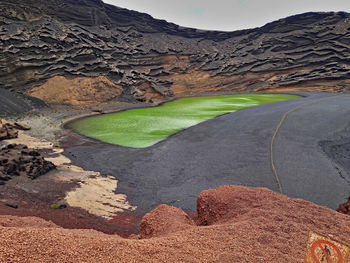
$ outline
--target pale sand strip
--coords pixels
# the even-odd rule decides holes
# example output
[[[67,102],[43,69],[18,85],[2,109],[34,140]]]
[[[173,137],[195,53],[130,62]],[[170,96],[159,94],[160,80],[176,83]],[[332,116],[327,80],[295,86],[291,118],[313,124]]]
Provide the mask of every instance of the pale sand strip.
[[[53,181],[62,182],[73,181],[78,182],[78,186],[65,193],[65,201],[69,206],[82,208],[92,214],[103,217],[110,220],[117,212],[121,212],[126,210],[133,211],[137,208],[131,205],[127,200],[127,196],[123,194],[119,194],[115,193],[118,182],[113,176],[102,176],[100,173],[92,171],[87,171],[77,166],[71,164],[71,160],[62,154],[64,150],[62,148],[54,147],[53,143],[48,141],[27,135],[23,131],[19,131],[18,139],[6,140],[7,143],[14,143],[27,145],[29,148],[40,149],[52,149],[53,152],[48,154],[48,157],[44,158],[54,163],[57,167],[57,171],[55,171],[46,175],[51,177]]]

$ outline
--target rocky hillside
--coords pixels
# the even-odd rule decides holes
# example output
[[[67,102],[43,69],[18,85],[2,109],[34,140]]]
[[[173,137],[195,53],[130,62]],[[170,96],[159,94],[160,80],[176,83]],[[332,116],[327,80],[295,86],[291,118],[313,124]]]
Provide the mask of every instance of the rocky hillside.
[[[155,98],[184,93],[220,90],[249,91],[286,91],[290,90],[327,91],[343,91],[350,90],[349,72],[350,38],[350,13],[308,13],[286,18],[255,29],[232,32],[205,31],[181,27],[163,20],[154,19],[148,15],[105,4],[99,0],[0,0],[0,88],[21,91],[49,102],[61,102],[73,104],[83,104],[123,98],[145,101]],[[70,100],[69,94],[74,94],[74,99]],[[100,94],[95,102],[96,94]]]

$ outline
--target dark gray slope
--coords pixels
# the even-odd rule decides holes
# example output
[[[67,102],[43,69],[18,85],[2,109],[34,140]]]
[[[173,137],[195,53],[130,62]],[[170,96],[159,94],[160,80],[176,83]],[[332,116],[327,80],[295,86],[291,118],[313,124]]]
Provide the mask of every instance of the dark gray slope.
[[[179,206],[185,209],[194,210],[196,197],[202,190],[228,184],[264,187],[277,191],[278,190],[270,165],[270,144],[271,138],[281,118],[287,111],[304,103],[334,96],[330,94],[312,94],[308,97],[297,100],[293,100],[264,105],[221,116],[185,130],[152,147],[145,149],[135,149],[109,145],[97,142],[69,148],[65,153],[82,167],[115,176],[119,180],[117,192],[127,194],[129,202],[139,207],[139,211],[146,211],[162,203]],[[293,113],[286,120],[276,138],[274,148],[276,168],[285,194],[294,197],[298,197],[333,208],[343,201],[350,194],[350,184],[341,177],[319,145],[319,141],[331,138],[335,132],[346,128],[349,123],[350,109],[350,96],[337,97],[308,106]]]
[[[320,145],[320,141],[328,140],[332,140],[338,137],[338,134],[348,130],[350,126],[350,95],[338,97],[311,105],[292,113],[284,124],[276,140],[275,150],[276,154],[275,162],[281,178],[283,190],[286,195],[294,197],[299,197],[323,205],[334,208],[345,200],[350,193],[350,170],[340,169],[325,153]]]
[[[339,136],[337,139],[328,141],[321,141],[320,145],[327,155],[337,163],[339,167],[338,168],[340,173],[342,174],[342,169],[346,171],[350,171],[350,125],[348,125],[348,129],[344,131],[344,136]]]
[[[47,106],[44,102],[38,99],[30,97],[3,89],[0,88],[0,116],[4,116],[23,113],[31,110],[35,108],[39,108]]]

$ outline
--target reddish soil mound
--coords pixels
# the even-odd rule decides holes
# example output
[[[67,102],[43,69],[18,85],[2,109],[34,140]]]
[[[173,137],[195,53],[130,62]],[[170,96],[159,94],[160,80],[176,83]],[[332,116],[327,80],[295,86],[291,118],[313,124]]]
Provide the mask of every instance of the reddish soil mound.
[[[337,210],[339,212],[350,215],[350,197],[349,195],[348,201],[342,204],[340,204]]]
[[[202,192],[198,199],[198,214],[199,222],[208,226],[191,226],[191,221],[178,209],[174,209],[167,206],[161,206],[146,216],[143,221],[141,233],[146,232],[145,228],[151,228],[154,238],[138,240],[123,239],[118,236],[108,235],[92,230],[71,230],[59,228],[35,227],[31,228],[13,227],[0,227],[0,262],[251,262],[303,262],[309,230],[330,236],[350,245],[350,221],[348,216],[326,208],[301,200],[289,198],[266,189],[231,186],[224,186],[216,189]]]
[[[271,210],[282,209],[281,205],[284,203],[285,199],[289,200],[286,196],[280,195],[270,191],[258,189],[235,186],[223,186],[216,189],[212,189],[201,192],[197,199],[198,223],[200,225],[209,225],[221,223],[238,219],[238,217],[246,216],[250,216],[253,211],[258,211],[261,209],[267,209]]]
[[[184,211],[179,208],[174,207],[163,204],[144,216],[141,222],[141,227],[140,238],[149,238],[153,237],[169,235],[171,233],[176,232],[182,230],[188,229],[195,225],[195,224]]]

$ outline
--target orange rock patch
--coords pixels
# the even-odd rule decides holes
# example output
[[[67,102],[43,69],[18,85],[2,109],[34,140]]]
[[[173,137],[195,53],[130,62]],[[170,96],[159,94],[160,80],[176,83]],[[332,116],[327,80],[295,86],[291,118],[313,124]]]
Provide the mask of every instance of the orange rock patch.
[[[68,78],[61,76],[55,76],[42,85],[34,87],[26,93],[29,95],[38,98],[50,103],[63,103],[73,105],[78,105],[99,103],[107,101],[120,96],[123,90],[122,86],[114,83],[104,76],[102,76],[91,78],[86,77]]]

